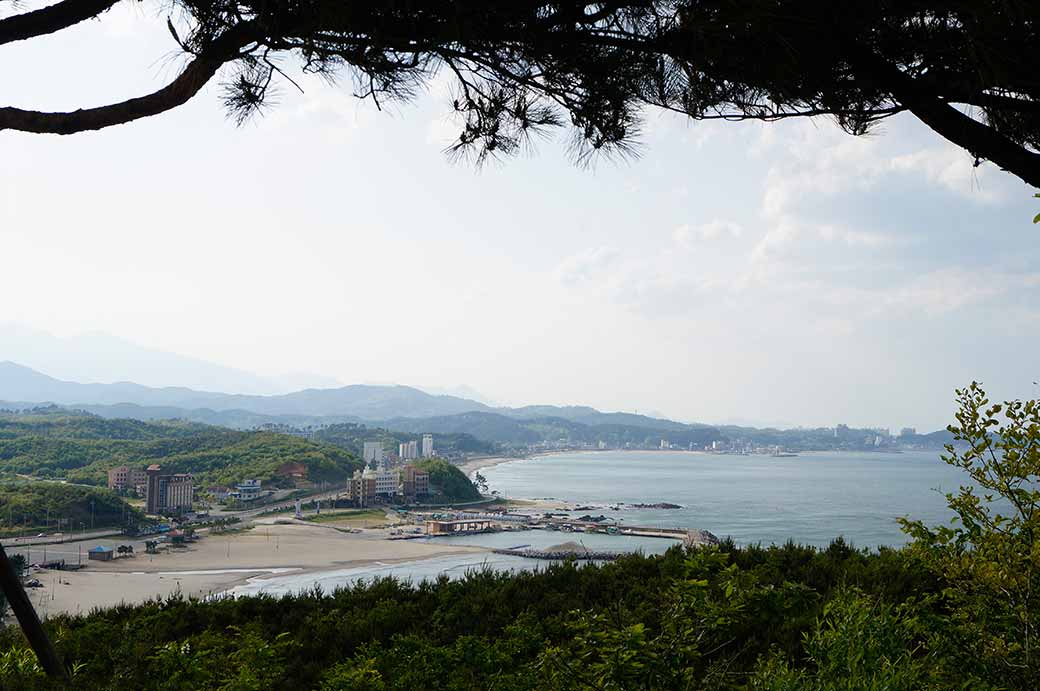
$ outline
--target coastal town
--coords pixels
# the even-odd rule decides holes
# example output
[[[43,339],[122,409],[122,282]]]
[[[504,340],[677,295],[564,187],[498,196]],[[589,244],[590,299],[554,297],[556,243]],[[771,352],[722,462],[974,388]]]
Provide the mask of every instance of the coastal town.
[[[163,462],[117,465],[106,470],[107,488],[127,502],[123,520],[95,526],[93,510],[89,521],[54,515],[43,522],[43,530],[22,530],[9,543],[9,551],[25,560],[25,578],[46,612],[56,612],[180,593],[200,597],[226,592],[249,579],[263,579],[287,572],[307,572],[377,563],[419,560],[476,551],[528,558],[610,560],[627,549],[610,544],[611,538],[657,538],[677,544],[708,544],[716,537],[692,526],[666,526],[668,521],[654,520],[650,526],[623,522],[619,508],[666,512],[679,506],[665,502],[629,506],[572,504],[549,499],[507,499],[489,491],[479,470],[505,461],[547,453],[646,450],[725,455],[794,456],[808,444],[763,443],[761,438],[732,436],[698,445],[671,443],[667,435],[614,448],[604,440],[581,444],[564,438],[553,444],[538,442],[497,455],[459,452],[451,437],[429,432],[394,438],[355,426],[358,467],[348,475],[332,481],[313,476],[308,465],[292,459],[279,463],[269,475],[240,475],[225,483],[199,482],[197,474]],[[833,444],[891,452],[919,437],[912,428],[893,435],[883,429],[857,430],[839,424],[825,433]],[[482,543],[476,536],[539,530],[540,538]],[[464,496],[446,490],[445,482],[456,481],[469,492]],[[287,436],[314,439],[320,431],[311,427]],[[596,546],[582,546],[582,541],[598,535]],[[559,541],[543,536],[557,532]],[[576,549],[570,536],[580,536]]]
[[[422,505],[431,490],[428,474],[372,446],[367,449],[365,469],[357,472],[344,487],[323,489],[286,501],[246,479],[227,493],[231,505],[202,511],[188,505],[192,476],[166,473],[157,464],[141,469],[114,468],[111,474],[113,489],[125,489],[125,483],[135,483],[154,522],[143,528],[29,536],[8,541],[7,552],[25,561],[24,581],[38,610],[45,616],[170,596],[211,597],[230,592],[242,584],[289,574],[306,574],[379,563],[397,563],[466,554],[499,554],[538,560],[610,561],[627,552],[623,546],[583,545],[591,536],[658,538],[663,544],[712,544],[718,540],[707,531],[630,525],[611,516],[621,505],[586,505],[553,500],[500,500],[486,497],[470,506]],[[459,545],[458,537],[516,533],[510,545],[498,547],[478,541]],[[680,507],[663,503],[641,507],[664,510]],[[243,508],[254,495],[269,501]],[[544,536],[538,541],[522,534]],[[488,464],[490,458],[467,469]]]

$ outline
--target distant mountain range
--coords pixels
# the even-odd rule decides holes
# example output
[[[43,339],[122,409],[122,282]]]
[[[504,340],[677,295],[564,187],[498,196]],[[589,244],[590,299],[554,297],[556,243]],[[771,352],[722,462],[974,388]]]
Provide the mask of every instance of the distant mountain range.
[[[775,445],[795,450],[872,448],[873,430],[847,430],[848,435],[838,438],[830,429],[782,430],[688,424],[631,413],[605,413],[590,407],[538,405],[515,408],[497,407],[455,395],[434,395],[409,386],[354,385],[335,388],[312,388],[279,395],[230,394],[179,387],[153,388],[126,381],[107,384],[64,381],[12,362],[0,362],[0,408],[20,409],[52,403],[109,418],[127,418],[141,420],[180,419],[245,430],[267,424],[286,425],[301,428],[353,422],[408,433],[468,434],[482,441],[520,447],[542,443],[569,445],[605,444],[611,447],[655,448],[661,441],[682,448],[700,448],[717,440],[738,439],[757,445]],[[899,439],[903,443],[933,448],[950,439],[948,432]]]
[[[252,426],[266,422],[292,423],[286,417],[295,419],[297,424],[313,424],[321,422],[378,421],[408,418],[439,418],[467,413],[484,413],[508,419],[557,418],[584,425],[625,425],[649,429],[680,431],[705,427],[626,413],[604,413],[589,407],[565,406],[492,407],[474,400],[450,395],[432,395],[413,387],[399,386],[354,385],[327,389],[308,389],[280,395],[249,395],[202,391],[181,387],[153,388],[130,382],[104,384],[63,381],[10,361],[0,363],[0,401],[50,403],[81,408],[106,417],[129,417],[139,419],[181,417],[230,426]],[[235,418],[239,424],[228,425]]]
[[[141,345],[104,333],[96,332],[67,337],[61,337],[18,323],[0,323],[0,361],[13,361],[68,381],[133,381],[146,386],[159,387],[175,385],[201,390],[228,391],[249,394],[279,394],[307,388],[331,388],[341,385],[334,378],[297,372],[274,376],[264,376],[240,369]]]

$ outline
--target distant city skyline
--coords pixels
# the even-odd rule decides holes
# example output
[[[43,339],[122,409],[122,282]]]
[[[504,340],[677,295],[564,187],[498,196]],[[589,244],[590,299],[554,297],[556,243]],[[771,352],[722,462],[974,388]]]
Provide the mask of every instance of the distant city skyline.
[[[567,157],[565,136],[538,145],[536,153],[478,169],[448,161],[442,150],[459,133],[442,80],[414,103],[381,112],[351,96],[350,87],[303,78],[304,94],[287,89],[265,114],[240,128],[224,117],[217,83],[179,110],[126,127],[67,137],[0,132],[0,246],[8,260],[0,277],[0,321],[65,337],[100,332],[150,348],[274,379],[296,372],[284,385],[393,381],[422,388],[468,386],[501,404],[581,404],[609,411],[654,410],[676,420],[721,423],[734,420],[940,429],[954,419],[953,389],[980,379],[995,399],[1038,396],[1040,313],[1040,229],[1030,223],[1040,204],[1024,184],[988,164],[975,168],[971,158],[909,117],[895,116],[873,135],[854,139],[823,119],[772,124],[692,123],[677,116],[648,112],[636,159],[578,167]],[[3,46],[9,64],[31,66],[4,76],[8,102],[55,108],[101,102],[164,83],[175,70],[164,14],[120,3],[99,22],[85,22],[54,37]]]

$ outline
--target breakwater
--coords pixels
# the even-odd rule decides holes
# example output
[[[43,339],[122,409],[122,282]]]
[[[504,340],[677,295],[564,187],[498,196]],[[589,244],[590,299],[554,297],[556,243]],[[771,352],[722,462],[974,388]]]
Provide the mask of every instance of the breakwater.
[[[535,549],[524,547],[491,550],[496,554],[515,556],[534,559],[553,560],[568,560],[566,559],[597,561],[613,561],[627,553],[614,551],[589,549],[577,543],[570,542],[542,549]]]

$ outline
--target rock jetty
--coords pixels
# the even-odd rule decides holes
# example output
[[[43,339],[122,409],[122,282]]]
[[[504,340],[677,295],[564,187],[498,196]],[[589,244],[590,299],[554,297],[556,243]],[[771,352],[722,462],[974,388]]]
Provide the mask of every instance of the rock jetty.
[[[679,505],[666,502],[655,503],[643,504],[644,503],[629,504],[628,506],[632,508],[645,509],[679,509],[684,508]]]
[[[492,551],[497,554],[504,554],[529,558],[555,560],[565,560],[569,559],[580,560],[608,561],[618,559],[626,553],[590,549],[580,544],[571,541],[543,549],[497,549]]]
[[[711,545],[718,545],[721,541],[713,534],[706,530],[689,530],[683,544],[688,547]]]

